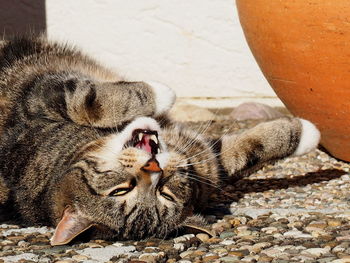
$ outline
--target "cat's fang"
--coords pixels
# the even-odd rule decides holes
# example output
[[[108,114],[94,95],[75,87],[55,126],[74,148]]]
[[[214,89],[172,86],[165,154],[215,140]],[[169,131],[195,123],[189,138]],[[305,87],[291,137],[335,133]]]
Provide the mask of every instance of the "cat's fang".
[[[157,139],[156,135],[151,135],[150,138],[150,140],[154,141],[155,144],[158,144],[158,137]]]

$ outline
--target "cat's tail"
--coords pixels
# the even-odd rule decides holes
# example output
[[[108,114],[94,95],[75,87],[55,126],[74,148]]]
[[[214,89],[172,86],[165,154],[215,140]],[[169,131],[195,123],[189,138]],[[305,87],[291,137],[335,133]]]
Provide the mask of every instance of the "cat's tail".
[[[246,131],[239,135],[227,135],[223,137],[221,148],[221,161],[226,171],[232,176],[247,170],[251,171],[261,167],[263,164],[267,163],[290,156],[298,156],[308,153],[317,148],[321,136],[319,131],[315,125],[309,121],[298,118],[282,118],[273,121],[262,123],[253,128]]]

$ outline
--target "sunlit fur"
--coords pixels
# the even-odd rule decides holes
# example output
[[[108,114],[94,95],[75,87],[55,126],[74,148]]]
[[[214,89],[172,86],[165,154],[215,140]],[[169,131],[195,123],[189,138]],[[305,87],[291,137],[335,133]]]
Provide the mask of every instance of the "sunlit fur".
[[[27,225],[44,224],[58,226],[67,211],[73,213],[77,221],[88,222],[91,236],[96,238],[141,239],[152,236],[164,238],[171,232],[188,225],[204,225],[204,221],[196,214],[205,208],[209,195],[223,183],[219,179],[225,174],[232,176],[258,167],[267,162],[291,155],[298,149],[298,155],[315,148],[319,140],[303,140],[303,147],[299,147],[301,134],[316,134],[317,129],[310,123],[293,118],[285,118],[262,124],[240,135],[228,134],[216,140],[207,139],[203,134],[208,125],[204,124],[199,130],[193,131],[182,124],[174,123],[166,118],[166,112],[173,104],[175,97],[170,89],[158,84],[126,81],[76,50],[68,47],[49,43],[43,39],[23,39],[6,42],[0,50],[0,204],[16,212],[20,220]],[[146,172],[143,168],[152,157],[151,153],[127,144],[136,128],[157,131],[161,151],[154,156],[162,170],[161,172]],[[114,191],[125,188],[130,190],[114,195]]]

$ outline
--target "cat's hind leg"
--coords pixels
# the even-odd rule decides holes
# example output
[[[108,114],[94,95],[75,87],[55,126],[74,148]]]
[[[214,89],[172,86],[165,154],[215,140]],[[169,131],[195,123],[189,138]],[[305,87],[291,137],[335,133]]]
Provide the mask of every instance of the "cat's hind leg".
[[[255,168],[260,168],[263,164],[293,155],[303,155],[313,150],[317,147],[320,140],[320,133],[314,124],[306,120],[297,118],[281,118],[273,121],[262,123],[253,128],[246,131],[238,135],[227,135],[222,138],[221,153],[220,155],[222,164],[229,175],[233,176],[241,174],[248,170],[255,170]]]

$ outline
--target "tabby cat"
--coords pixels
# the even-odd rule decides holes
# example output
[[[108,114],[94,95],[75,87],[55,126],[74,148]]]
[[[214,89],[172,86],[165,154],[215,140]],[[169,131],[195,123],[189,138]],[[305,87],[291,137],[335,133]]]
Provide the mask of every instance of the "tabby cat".
[[[171,232],[187,226],[202,227],[206,223],[197,213],[204,208],[209,195],[220,183],[221,173],[233,176],[268,162],[292,155],[300,155],[311,151],[318,145],[320,134],[316,127],[308,121],[296,118],[284,118],[264,123],[239,135],[228,134],[214,141],[166,118],[166,113],[174,103],[175,96],[172,90],[159,84],[127,81],[94,61],[74,48],[49,42],[42,38],[18,38],[1,43],[0,51],[0,203],[17,214],[25,225],[41,224],[55,226],[55,232],[51,240],[52,245],[65,244],[87,230],[93,238],[142,239],[152,236],[163,238]]]

